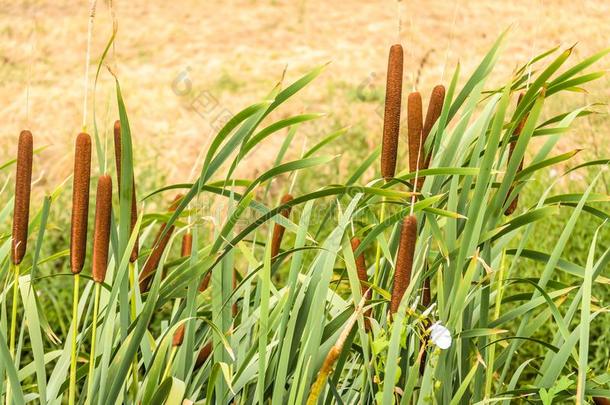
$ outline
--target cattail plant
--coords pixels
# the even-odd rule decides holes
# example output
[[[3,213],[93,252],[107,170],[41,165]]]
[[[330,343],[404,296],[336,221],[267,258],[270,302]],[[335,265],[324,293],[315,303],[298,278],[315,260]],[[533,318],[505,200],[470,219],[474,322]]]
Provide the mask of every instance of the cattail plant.
[[[17,323],[17,308],[19,292],[19,287],[20,265],[26,252],[29,216],[33,154],[33,137],[30,131],[24,130],[19,134],[16,168],[15,189],[13,216],[11,258],[14,269],[14,278],[11,317],[11,325],[9,341],[9,348],[11,355],[14,355]],[[10,403],[10,384],[7,384],[7,394],[6,392],[7,403]]]
[[[610,399],[602,397],[593,397],[593,402],[594,400],[595,405],[610,405]]]
[[[73,304],[72,313],[73,328],[71,354],[70,380],[69,391],[69,403],[74,404],[76,393],[76,356],[77,347],[76,342],[78,327],[78,306],[79,284],[79,275],[83,268],[86,255],[88,213],[90,176],[91,150],[91,140],[89,135],[85,133],[81,133],[77,136],[75,148],[75,157],[73,179],[73,196],[72,215],[70,257],[71,270],[74,275]]]
[[[358,277],[360,281],[361,289],[361,293],[364,298],[367,301],[371,299],[371,290],[368,284],[369,282],[368,280],[367,269],[365,261],[364,253],[362,253],[356,257],[355,256],[355,261]],[[361,242],[359,238],[355,237],[351,239],[351,246],[353,253],[357,250]],[[368,331],[370,330],[370,322],[369,318],[371,313],[371,309],[368,309],[365,313],[365,330]]]
[[[407,108],[408,134],[409,172],[415,172],[422,166],[425,159],[423,155],[422,146],[423,143],[422,138],[423,123],[422,108],[422,100],[419,92],[413,92],[408,95]]]
[[[205,362],[209,357],[212,351],[212,341],[208,342],[203,346],[199,352],[195,362],[195,368],[200,368]]]
[[[518,200],[519,196],[516,195],[504,212],[505,216],[509,216],[513,214],[516,209],[518,205]],[[519,137],[525,125],[528,115],[526,114],[524,118],[520,121],[516,128],[514,133],[515,137]],[[515,141],[510,142],[507,163],[510,162],[516,145],[517,140],[513,140]],[[522,158],[518,167],[517,173],[522,171],[524,163],[524,159]],[[507,194],[506,199],[508,199],[513,191],[515,187],[511,185]],[[517,106],[521,102],[524,95],[522,92],[519,96]]]
[[[161,227],[153,243],[153,249],[145,264],[142,272],[139,277],[139,287],[141,292],[147,292],[149,288],[153,273],[157,268],[160,262],[162,256],[175,228],[173,225],[165,232],[166,224],[164,223]],[[174,199],[169,209],[170,212],[175,211],[183,195],[179,194]]]
[[[425,120],[422,131],[423,144],[425,143],[434,125],[441,115],[445,97],[445,87],[442,85],[438,85],[433,88],[430,98]],[[427,153],[424,166],[422,169],[428,168],[431,157],[431,153]]]
[[[385,104],[382,146],[381,173],[386,180],[395,176],[397,152],[400,124],[402,88],[403,62],[403,47],[399,44],[395,44],[390,49],[388,61]]]
[[[122,159],[121,156],[122,151],[121,136],[121,127],[120,122],[118,119],[114,125],[114,146],[117,175],[117,182],[119,191],[120,191],[121,179],[121,163]],[[132,186],[131,213],[131,232],[133,232],[138,216],[135,183],[135,179]],[[133,263],[137,260],[138,254],[138,244],[139,244],[137,235],[130,257],[130,262]]]
[[[271,257],[276,257],[279,253],[281,244],[285,230],[285,227],[281,225],[276,223],[273,230],[271,252]],[[293,196],[289,194],[285,194],[281,199],[280,205],[284,205],[288,203],[293,200]],[[286,218],[290,217],[291,207],[289,207],[281,210],[280,214]]]
[[[101,284],[104,282],[108,264],[110,233],[112,206],[112,181],[110,175],[102,175],[98,180],[96,196],[95,218],[93,250],[92,267],[92,276],[95,283],[95,292],[92,325],[91,346],[89,364],[89,376],[93,375],[95,364],[95,355],[97,327],[97,321],[99,309],[100,291]],[[87,378],[87,392],[89,398],[92,395],[93,379]]]
[[[409,285],[413,266],[415,249],[417,234],[417,221],[415,215],[411,215],[404,218],[402,225],[394,275],[390,306],[390,314],[396,314],[403,296]]]

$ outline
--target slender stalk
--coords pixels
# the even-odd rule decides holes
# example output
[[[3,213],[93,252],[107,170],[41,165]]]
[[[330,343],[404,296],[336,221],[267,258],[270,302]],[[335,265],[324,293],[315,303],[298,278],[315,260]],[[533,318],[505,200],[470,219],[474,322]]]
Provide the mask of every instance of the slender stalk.
[[[133,323],[137,315],[136,296],[135,273],[135,262],[129,261],[129,279],[131,295],[131,319]],[[132,387],[134,398],[137,392],[138,382],[138,364],[137,353],[136,353],[133,360],[132,365]]]
[[[178,347],[179,346],[172,346],[172,349],[170,353],[169,359],[163,374],[162,381],[169,376],[173,362],[173,360],[177,351]]]
[[[13,358],[13,362],[16,359],[15,354],[16,329],[17,323],[17,316],[18,294],[19,283],[20,265],[18,264],[14,264],[14,276],[13,291],[12,304],[11,319],[10,340],[9,347],[10,353]],[[9,405],[11,404],[11,397],[10,384],[7,377],[6,404]]]
[[[78,308],[79,286],[79,282],[80,276],[77,272],[74,276],[73,303],[72,312],[72,319],[73,323],[71,351],[70,376],[69,391],[69,405],[74,405],[76,397],[76,371],[77,349],[78,320]]]
[[[101,283],[95,283],[95,293],[93,314],[92,321],[92,330],[91,345],[89,363],[88,379],[87,388],[87,403],[89,403],[93,395],[92,388],[93,390],[93,376],[95,365],[96,336],[97,332],[97,327],[100,297],[100,293]]]
[[[378,285],[380,273],[381,248],[381,243],[377,242],[376,251],[375,264],[374,281],[374,285]],[[385,197],[382,197],[380,217],[380,225],[385,219]]]

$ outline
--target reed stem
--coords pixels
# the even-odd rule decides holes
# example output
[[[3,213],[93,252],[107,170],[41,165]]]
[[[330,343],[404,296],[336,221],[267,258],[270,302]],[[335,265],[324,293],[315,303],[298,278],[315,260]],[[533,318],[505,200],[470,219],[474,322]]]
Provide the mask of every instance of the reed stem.
[[[373,280],[374,285],[378,285],[380,273],[381,248],[381,243],[377,242],[376,251],[375,263],[374,282]],[[381,204],[380,220],[379,222],[381,225],[385,219],[385,197],[382,197]]]
[[[79,282],[80,276],[77,272],[74,276],[73,303],[72,310],[72,323],[73,321],[71,352],[70,374],[69,393],[69,405],[75,405],[76,389],[76,371],[77,349],[78,319],[78,308],[79,286]]]
[[[100,291],[101,283],[95,283],[95,289],[94,306],[92,318],[92,332],[89,365],[87,388],[87,402],[88,404],[93,395],[92,388],[93,390],[93,376],[95,365],[96,336],[97,332],[97,327],[99,307],[100,295]]]
[[[129,261],[129,279],[131,295],[131,319],[133,323],[137,316],[136,293],[135,270],[135,262]],[[136,353],[133,360],[132,365],[132,387],[134,395],[138,394],[137,393],[138,381],[138,366],[137,353]]]

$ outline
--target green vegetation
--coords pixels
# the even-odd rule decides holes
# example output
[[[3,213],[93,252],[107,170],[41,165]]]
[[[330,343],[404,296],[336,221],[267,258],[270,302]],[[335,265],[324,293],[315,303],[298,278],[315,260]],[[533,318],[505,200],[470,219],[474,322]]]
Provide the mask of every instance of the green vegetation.
[[[590,402],[592,397],[610,397],[606,313],[610,233],[608,226],[608,157],[596,155],[590,163],[575,162],[576,151],[555,151],[560,138],[572,134],[571,125],[596,109],[586,105],[549,115],[547,105],[555,99],[568,99],[582,86],[602,76],[588,70],[610,51],[604,51],[572,64],[571,49],[548,51],[517,70],[502,88],[490,89],[485,84],[500,56],[501,37],[469,77],[457,67],[447,88],[442,109],[423,146],[431,164],[410,172],[405,159],[398,159],[396,173],[384,180],[379,173],[381,149],[346,140],[354,134],[335,116],[334,131],[301,151],[300,124],[328,118],[311,114],[269,119],[324,70],[321,66],[292,83],[279,82],[263,100],[236,113],[205,148],[195,181],[168,185],[149,164],[134,176],[134,164],[149,153],[132,146],[128,111],[117,79],[116,95],[120,124],[120,168],[112,166],[113,154],[94,117],[92,183],[107,172],[120,170],[120,182],[113,176],[115,191],[110,231],[109,261],[103,284],[91,279],[93,215],[89,215],[88,249],[73,312],[68,231],[71,181],[60,184],[42,200],[31,200],[27,253],[18,267],[11,255],[14,192],[3,192],[0,204],[0,278],[4,283],[0,303],[0,389],[7,403],[180,404],[186,399],[195,403],[282,404],[381,403],[385,404],[538,403]],[[275,134],[283,134],[283,144],[271,169],[248,179],[234,175],[254,150]],[[155,249],[161,256],[143,290],[142,271]],[[405,291],[396,297],[396,267],[410,272]],[[132,222],[132,192],[135,185],[139,202],[137,220]],[[285,229],[279,254],[272,256],[278,228]],[[238,89],[240,82],[228,77],[222,84],[229,93]],[[7,176],[16,164],[11,157],[0,168]],[[339,177],[339,159],[347,160],[348,175]],[[377,102],[377,90],[371,90],[362,101]],[[178,192],[183,194],[171,211],[166,206]],[[518,194],[518,206],[512,214],[504,214]],[[134,244],[139,242],[139,257],[130,262]],[[68,399],[73,372],[75,402]],[[391,298],[397,299],[397,311],[389,311]],[[410,260],[397,257],[412,248]],[[430,280],[430,302],[423,290]],[[401,228],[408,225],[417,237]],[[167,248],[158,250],[166,237]]]

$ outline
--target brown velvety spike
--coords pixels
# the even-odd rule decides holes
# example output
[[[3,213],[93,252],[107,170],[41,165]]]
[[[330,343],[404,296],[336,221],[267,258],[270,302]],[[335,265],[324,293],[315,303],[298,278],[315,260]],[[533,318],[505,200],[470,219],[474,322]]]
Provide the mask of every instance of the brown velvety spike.
[[[371,296],[371,291],[368,284],[368,280],[367,269],[364,254],[362,253],[355,258],[355,262],[359,279],[361,284],[361,293],[366,300],[370,300]],[[369,318],[371,314],[371,310],[369,309],[364,313],[365,319],[365,330],[368,331],[370,330],[370,323]],[[355,237],[351,239],[351,248],[354,253],[360,245],[361,241]]]
[[[152,277],[158,266],[162,256],[175,228],[173,225],[164,233],[167,224],[163,224],[154,240],[152,251],[146,262],[142,271],[139,276],[139,288],[142,293],[148,291]],[[180,194],[176,196],[171,205],[169,210],[170,212],[175,211],[183,195]]]
[[[438,85],[433,88],[431,95],[422,132],[422,145],[424,145],[434,125],[439,118],[441,114],[445,96],[445,87],[442,85]],[[428,169],[431,158],[431,153],[426,153],[425,159],[423,159],[424,164],[420,165],[420,170]],[[422,177],[419,181],[418,188],[422,187],[424,178]],[[425,153],[423,149],[421,153]]]
[[[209,271],[204,277],[199,287],[199,292],[203,292],[208,288],[211,277],[211,271]]]
[[[593,397],[593,402],[594,400],[595,405],[610,405],[610,399],[601,397]]]
[[[108,262],[108,257],[110,234],[110,226],[112,207],[112,181],[110,176],[106,175],[102,175],[98,181],[96,198],[95,221],[92,266],[92,276],[95,282],[102,283],[105,278]]]
[[[91,150],[91,140],[89,135],[85,133],[80,133],[76,138],[73,184],[72,218],[71,225],[71,243],[70,247],[71,267],[72,273],[76,274],[81,272],[86,258],[87,230],[90,178]]]
[[[399,245],[396,262],[390,306],[390,313],[394,314],[398,309],[403,296],[410,283],[411,274],[413,265],[417,233],[417,221],[415,216],[411,215],[406,217],[403,221]]]
[[[121,173],[121,130],[120,121],[116,120],[114,126],[114,143],[115,159],[117,174],[117,182],[119,191],[120,191]],[[135,178],[132,187],[131,214],[131,230],[132,232],[138,219],[137,208],[137,204],[135,182]],[[137,235],[135,242],[130,258],[130,262],[136,262],[138,255],[138,249],[139,241]]]
[[[504,213],[505,216],[509,216],[513,214],[516,209],[518,205],[518,200],[519,196],[517,194],[507,208]],[[528,114],[526,114],[516,127],[514,135],[517,137],[519,137],[524,127],[528,117]],[[509,145],[509,151],[508,158],[507,162],[510,162],[516,145],[516,141],[512,141]],[[523,170],[524,161],[522,158],[521,160],[516,173],[518,173]],[[508,199],[511,193],[513,192],[514,186],[511,185],[506,198]],[[524,95],[522,92],[519,96],[517,105],[520,103]]]
[[[403,47],[399,44],[395,44],[390,49],[388,61],[385,104],[382,145],[381,164],[381,174],[387,180],[395,176],[398,142],[400,127],[401,102],[402,90],[403,60]]]
[[[190,257],[192,252],[192,241],[193,243],[192,235],[189,231],[183,235],[183,236],[181,248],[181,256],[184,257]]]
[[[430,279],[426,277],[424,280],[423,286],[422,297],[422,305],[427,308],[430,304],[431,300]]]
[[[11,258],[14,265],[20,264],[26,252],[28,231],[31,185],[33,154],[33,137],[30,131],[24,129],[19,136],[16,167],[15,191],[13,217]]]
[[[192,250],[192,235],[189,231],[183,235],[181,249],[181,257],[190,257]],[[179,346],[183,343],[184,335],[185,325],[183,324],[178,327],[175,333],[173,339],[173,346]]]
[[[281,244],[285,230],[285,228],[281,225],[276,223],[274,226],[272,238],[271,255],[272,258],[279,254]],[[283,205],[288,203],[293,200],[293,195],[287,194],[282,197],[280,204]],[[286,218],[290,217],[291,206],[280,211],[280,214]]]
[[[195,364],[195,368],[198,368],[202,366],[209,357],[212,352],[212,342],[208,342],[208,343],[204,345],[198,354]]]
[[[421,166],[425,159],[422,148],[422,135],[423,125],[422,100],[419,92],[409,93],[407,106],[408,112],[408,141],[409,163],[409,171],[414,172],[418,169],[418,158]]]

